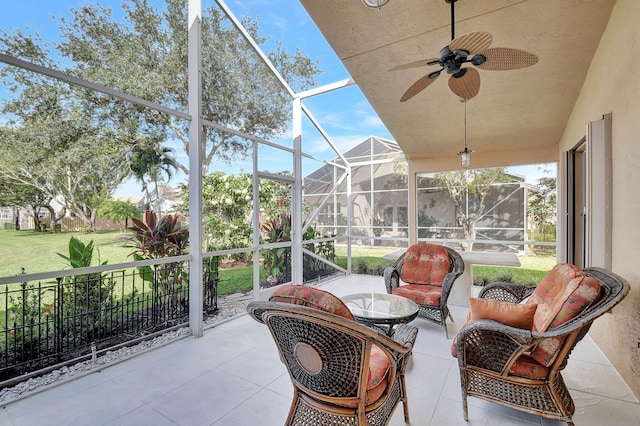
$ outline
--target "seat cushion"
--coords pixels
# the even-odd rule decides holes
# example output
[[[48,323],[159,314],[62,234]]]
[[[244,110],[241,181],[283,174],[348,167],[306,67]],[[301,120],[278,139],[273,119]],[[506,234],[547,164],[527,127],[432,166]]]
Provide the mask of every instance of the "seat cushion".
[[[574,318],[600,297],[600,285],[597,280],[589,276],[577,266],[569,264],[558,264],[545,276],[526,303],[538,305],[534,318],[533,331],[542,332],[558,327]],[[542,341],[531,350],[531,358],[546,366],[551,366],[564,340],[563,338],[550,338]]]
[[[549,368],[541,364],[532,358],[526,355],[521,355],[512,366],[510,370],[510,374],[521,377],[535,380],[548,378]]]
[[[347,306],[337,297],[329,292],[308,286],[302,285],[283,285],[278,288],[269,299],[270,301],[288,303],[310,307],[344,317],[353,320],[354,318]]]
[[[380,347],[374,344],[372,347],[369,363],[369,367],[368,380],[366,392],[366,405],[369,405],[375,402],[383,395],[388,383],[388,374],[391,363],[389,359]],[[358,404],[343,404],[343,406],[350,407],[356,407]]]
[[[446,249],[440,245],[428,244],[414,244],[407,250],[402,264],[401,275],[400,279],[406,283],[415,284],[422,284],[439,285],[441,286],[446,274],[450,272],[451,266],[450,258]]]
[[[435,306],[439,306],[441,300],[442,286],[420,284],[405,284],[393,290],[392,294],[404,297],[409,299],[420,305]]]

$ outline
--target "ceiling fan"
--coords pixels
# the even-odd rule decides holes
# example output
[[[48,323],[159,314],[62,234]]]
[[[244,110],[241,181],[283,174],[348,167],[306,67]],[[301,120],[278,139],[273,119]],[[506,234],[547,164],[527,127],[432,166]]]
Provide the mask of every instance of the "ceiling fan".
[[[426,88],[438,78],[443,71],[450,75],[448,84],[451,91],[462,99],[471,99],[478,94],[480,87],[480,75],[475,67],[487,70],[510,70],[528,67],[537,63],[538,58],[535,54],[514,48],[490,47],[492,40],[491,34],[484,32],[472,32],[455,38],[455,22],[454,5],[457,0],[444,0],[451,5],[451,43],[440,50],[439,58],[424,59],[391,68],[390,71],[395,71],[426,66],[439,66],[440,68],[425,75],[408,88],[399,101],[404,102],[412,98]],[[474,66],[463,66],[468,63]]]

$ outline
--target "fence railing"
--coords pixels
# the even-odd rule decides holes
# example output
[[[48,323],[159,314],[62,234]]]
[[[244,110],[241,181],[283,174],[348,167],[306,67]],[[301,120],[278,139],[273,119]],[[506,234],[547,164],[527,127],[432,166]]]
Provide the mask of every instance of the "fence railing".
[[[41,373],[66,361],[88,357],[98,351],[188,323],[189,293],[189,255],[141,262],[132,267],[104,266],[1,278],[0,289],[0,387],[36,372]],[[203,311],[206,316],[217,312],[218,256],[205,258],[203,269]]]

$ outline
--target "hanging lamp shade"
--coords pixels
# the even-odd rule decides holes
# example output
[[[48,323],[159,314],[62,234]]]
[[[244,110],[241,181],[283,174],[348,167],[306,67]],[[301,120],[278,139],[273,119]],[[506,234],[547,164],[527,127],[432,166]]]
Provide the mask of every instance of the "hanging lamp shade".
[[[471,155],[474,151],[467,148],[467,112],[466,105],[468,98],[460,98],[460,102],[464,103],[464,149],[457,154],[461,156],[461,166],[464,168],[469,168],[471,164]]]
[[[471,164],[471,155],[473,152],[473,150],[469,150],[466,146],[463,150],[458,153],[459,156],[460,154],[461,160],[461,166],[464,168],[469,168]]]

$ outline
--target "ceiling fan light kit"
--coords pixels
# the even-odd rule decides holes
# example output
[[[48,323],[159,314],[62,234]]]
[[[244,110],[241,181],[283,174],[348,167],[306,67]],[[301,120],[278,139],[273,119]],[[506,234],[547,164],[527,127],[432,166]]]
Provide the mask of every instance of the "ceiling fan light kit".
[[[454,5],[457,0],[444,0],[451,5],[451,35],[452,39],[449,45],[442,48],[439,53],[439,58],[432,58],[416,61],[391,68],[390,71],[395,71],[426,66],[440,65],[440,69],[430,72],[411,85],[402,96],[400,101],[405,102],[425,89],[438,78],[443,71],[449,75],[449,88],[457,96],[464,99],[471,99],[479,93],[480,87],[480,76],[476,68],[494,71],[513,70],[528,67],[537,64],[538,58],[535,54],[514,48],[491,48],[492,35],[486,32],[472,32],[455,37],[455,30]],[[368,3],[375,3],[375,0],[361,0]],[[473,66],[464,66],[469,63]]]

